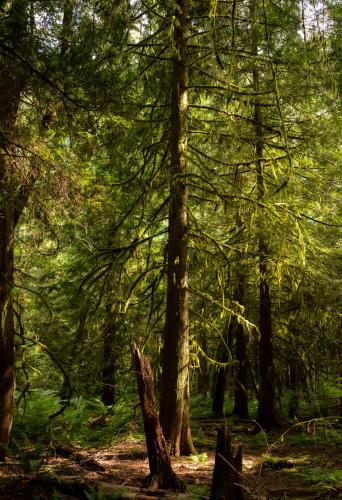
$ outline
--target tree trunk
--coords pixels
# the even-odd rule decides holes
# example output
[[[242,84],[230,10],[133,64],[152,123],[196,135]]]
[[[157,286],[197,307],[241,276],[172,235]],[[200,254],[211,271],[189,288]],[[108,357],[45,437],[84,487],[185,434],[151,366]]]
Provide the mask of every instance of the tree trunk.
[[[292,419],[298,416],[299,405],[298,390],[298,372],[297,363],[295,358],[293,354],[290,360],[289,365],[289,383],[290,397],[288,413],[288,417]]]
[[[197,372],[198,374],[197,390],[200,395],[208,396],[210,392],[210,375],[208,363],[207,359],[202,355],[199,360],[200,366]],[[202,330],[200,340],[200,345],[203,351],[207,354],[208,348],[206,334]]]
[[[180,446],[182,427],[182,422],[188,420],[183,417],[184,407],[184,399],[187,391],[189,372],[189,322],[188,299],[188,193],[185,175],[187,167],[187,114],[188,106],[187,99],[188,63],[187,40],[189,25],[187,17],[186,0],[178,0],[176,4],[174,30],[174,49],[176,53],[173,58],[173,76],[171,100],[171,133],[170,138],[171,158],[170,203],[168,237],[167,277],[166,316],[164,332],[164,343],[162,353],[162,373],[160,385],[160,419],[164,434],[169,446],[170,453],[176,456],[180,455]],[[190,428],[187,428],[188,438],[191,440]]]
[[[224,401],[227,382],[227,367],[220,367],[218,373],[216,374],[213,393],[213,397],[212,410],[213,414],[219,417],[224,415]],[[226,344],[221,347],[222,348],[221,357],[219,358],[221,363],[227,363],[229,359],[228,355],[227,348],[231,351],[233,343],[234,327],[234,319],[235,318],[231,317],[226,328],[226,339],[225,337]]]
[[[220,367],[216,377],[213,396],[212,411],[214,415],[218,417],[222,417],[224,413],[224,401],[226,385],[227,377],[227,368]],[[221,359],[222,362],[227,362],[227,357]]]
[[[236,342],[236,358],[238,362],[238,367],[234,389],[234,401],[233,414],[243,418],[248,418],[249,414],[248,409],[248,395],[247,391],[248,377],[248,369],[247,346],[246,336],[244,327],[241,323],[237,325]]]
[[[189,378],[185,388],[184,397],[184,406],[183,413],[181,434],[180,447],[180,453],[183,455],[193,455],[197,452],[194,447],[191,434],[190,421],[190,399],[189,382]]]
[[[15,367],[14,332],[13,317],[13,309],[11,292],[13,279],[13,238],[14,234],[13,223],[13,213],[8,210],[1,209],[0,214],[0,303],[0,405],[0,461],[4,460],[11,432],[13,416],[13,406]],[[0,181],[1,188],[3,186],[3,175]]]
[[[136,369],[139,396],[142,409],[146,442],[149,460],[150,474],[148,479],[149,487],[156,489],[171,489],[175,491],[184,491],[185,487],[172,470],[168,449],[158,417],[152,377],[152,372],[148,360],[140,353],[138,348],[134,345],[133,354],[133,358]]]
[[[342,394],[339,399],[339,409],[338,413],[341,418],[342,416]],[[341,393],[342,393],[342,370],[340,370],[339,375],[339,385]]]
[[[236,358],[238,362],[238,367],[234,387],[234,401],[233,414],[243,418],[248,418],[249,414],[248,409],[248,394],[247,390],[248,380],[248,367],[247,344],[247,339],[244,325],[236,321],[236,330],[235,348]],[[245,282],[244,277],[240,269],[237,271],[237,285],[235,295],[235,299],[240,305],[244,305],[245,299]]]
[[[64,7],[62,25],[61,41],[60,43],[61,51],[61,55],[68,67],[67,68],[69,71],[71,68],[69,60],[73,34],[73,21],[75,5],[75,0],[64,0]]]
[[[105,326],[103,346],[103,359],[102,380],[103,384],[102,393],[102,400],[105,405],[110,406],[115,404],[116,400],[116,396],[115,392],[116,388],[116,373],[117,361],[116,340],[117,326],[115,318],[109,307],[107,310],[107,321]]]
[[[227,427],[227,423],[225,420],[223,427],[218,431],[217,438],[217,443],[214,468],[210,496],[210,500],[242,500],[243,496],[243,490],[241,486],[242,476],[242,451],[240,445],[235,456],[232,448],[231,437],[230,433]]]
[[[270,252],[266,235],[266,215],[264,211],[260,216],[259,223],[258,249],[259,257],[259,330],[260,334],[259,351],[259,362],[260,382],[258,412],[257,420],[259,425],[265,429],[269,429],[277,425],[277,420],[275,414],[275,399],[274,376],[272,330],[272,308],[269,283],[270,279],[270,270],[269,266],[270,258]],[[254,113],[255,146],[256,154],[257,186],[257,191],[258,201],[262,203],[265,197],[265,185],[264,164],[263,160],[264,152],[264,142],[262,125],[263,121],[261,104],[259,98],[255,96]],[[251,18],[251,27],[252,49],[253,54],[257,59],[258,53],[258,29],[257,22],[256,1],[252,0],[250,4]],[[256,59],[253,68],[253,86],[256,93],[260,93],[260,77]]]
[[[16,161],[14,144],[17,144],[16,129],[17,113],[21,95],[27,77],[26,72],[17,61],[3,56],[0,60],[0,221],[0,462],[5,459],[11,431],[13,418],[13,406],[15,371],[13,304],[12,293],[14,275],[14,232],[21,213],[26,204],[29,193],[29,189],[20,172],[20,160]],[[7,16],[6,22],[7,32],[6,43],[15,51],[22,51],[26,41],[27,5],[27,0],[16,0],[12,4]]]
[[[260,263],[260,307],[259,312],[260,316],[259,323],[260,338],[259,347],[259,361],[260,381],[258,411],[258,415],[257,420],[259,425],[264,429],[268,430],[277,425],[277,420],[275,414],[275,396],[274,377],[273,354],[272,331],[272,314],[269,287],[267,279],[263,277],[266,272],[267,275],[267,267],[263,260],[263,255],[261,252]]]

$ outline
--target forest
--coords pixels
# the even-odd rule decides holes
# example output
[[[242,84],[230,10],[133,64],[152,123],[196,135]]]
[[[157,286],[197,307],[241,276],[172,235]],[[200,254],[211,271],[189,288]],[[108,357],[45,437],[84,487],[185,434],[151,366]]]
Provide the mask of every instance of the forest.
[[[342,4],[335,0],[0,0],[0,498],[9,499],[210,499],[320,499],[342,497],[342,195],[342,110]]]

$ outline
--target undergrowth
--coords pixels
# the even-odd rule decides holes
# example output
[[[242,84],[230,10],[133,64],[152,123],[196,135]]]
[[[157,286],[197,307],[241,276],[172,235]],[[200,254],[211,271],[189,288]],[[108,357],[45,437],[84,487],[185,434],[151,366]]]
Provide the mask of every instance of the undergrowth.
[[[121,434],[133,434],[141,429],[140,415],[135,416],[133,406],[124,401],[118,401],[115,407],[107,407],[97,398],[86,399],[81,396],[72,398],[68,407],[57,417],[51,418],[61,407],[60,397],[53,391],[36,389],[31,391],[25,401],[20,403],[15,415],[12,440],[18,447],[29,446],[30,442],[50,444],[50,445],[70,443],[84,447],[93,447],[109,445],[115,441]]]

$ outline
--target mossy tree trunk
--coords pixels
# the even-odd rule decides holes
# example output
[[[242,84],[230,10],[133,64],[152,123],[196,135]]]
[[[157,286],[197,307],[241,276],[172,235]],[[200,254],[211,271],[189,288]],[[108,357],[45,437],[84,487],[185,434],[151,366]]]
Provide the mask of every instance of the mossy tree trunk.
[[[182,436],[182,450],[194,451],[192,443],[188,417],[189,409],[188,387],[189,383],[189,323],[188,290],[188,190],[185,175],[187,171],[188,114],[188,99],[187,95],[188,75],[188,55],[187,40],[189,29],[189,25],[186,0],[177,0],[174,13],[175,19],[173,36],[174,40],[173,75],[171,98],[170,137],[171,160],[170,181],[170,202],[168,236],[166,318],[164,330],[164,343],[162,353],[162,372],[160,384],[160,419],[164,434],[169,446],[170,454],[180,456]]]
[[[271,272],[270,267],[270,250],[267,235],[267,214],[264,209],[260,209],[258,233],[259,277],[259,330],[260,334],[259,349],[259,365],[260,381],[257,423],[266,430],[278,425],[275,413],[275,394],[274,377],[272,317],[272,307],[270,289]],[[254,124],[257,182],[257,199],[261,204],[265,202],[265,181],[263,121],[262,104],[258,95],[261,91],[260,74],[258,58],[258,4],[257,0],[250,1],[252,51],[255,58],[252,71],[253,85],[256,95],[254,103]]]
[[[249,414],[248,407],[248,367],[247,344],[247,340],[244,325],[242,324],[237,324],[236,341],[236,358],[238,362],[237,374],[236,375],[234,387],[234,401],[233,414],[243,418],[248,418]]]
[[[207,360],[203,355],[199,360],[200,366],[200,370],[197,370],[198,376],[197,390],[200,395],[208,396],[210,392],[210,379],[209,364]],[[205,353],[208,352],[208,346],[207,339],[205,331],[201,332],[200,344],[202,349]]]
[[[111,305],[106,306],[106,321],[104,329],[103,352],[102,383],[103,383],[102,392],[102,400],[105,405],[110,406],[115,404],[116,400],[116,380],[117,358],[117,322],[114,314],[111,310]]]
[[[6,20],[2,24],[4,31],[7,52],[0,56],[0,461],[4,460],[9,442],[13,418],[13,406],[15,371],[15,356],[13,302],[14,262],[14,241],[15,229],[21,213],[27,202],[30,190],[30,183],[34,173],[23,169],[24,162],[17,153],[17,146],[18,142],[16,122],[21,95],[28,75],[14,54],[23,52],[27,37],[26,27],[27,23],[27,0],[14,0],[10,6]]]
[[[224,415],[224,406],[225,394],[227,383],[228,371],[227,366],[220,366],[214,378],[213,396],[212,411],[215,416],[220,417]],[[232,316],[227,323],[226,328],[225,339],[225,343],[221,345],[221,354],[219,358],[221,363],[227,363],[229,360],[229,350],[231,353],[233,342],[234,331],[235,325],[235,318]]]
[[[247,350],[248,342],[248,338],[246,333],[244,324],[235,320],[236,324],[235,333],[235,356],[238,363],[236,376],[234,383],[234,401],[233,414],[243,418],[248,418],[249,414],[248,409],[248,355]],[[237,282],[235,294],[235,300],[243,307],[246,301],[245,296],[245,285],[246,287],[244,276],[242,270],[238,269],[236,278]]]

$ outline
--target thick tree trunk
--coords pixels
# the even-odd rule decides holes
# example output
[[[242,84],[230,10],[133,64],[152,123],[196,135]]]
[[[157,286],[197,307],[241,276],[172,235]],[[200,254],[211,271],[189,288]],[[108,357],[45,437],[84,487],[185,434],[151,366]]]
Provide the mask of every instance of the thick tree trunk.
[[[177,0],[175,12],[174,34],[175,54],[173,58],[173,76],[171,102],[171,133],[170,137],[171,159],[170,202],[168,240],[167,277],[166,318],[164,333],[164,342],[162,354],[162,373],[160,385],[160,421],[172,455],[179,456],[182,427],[182,422],[188,421],[183,416],[189,376],[189,322],[188,299],[188,193],[185,175],[187,167],[187,115],[188,105],[187,101],[188,61],[187,47],[188,23],[185,0]],[[190,440],[190,427],[186,431]]]
[[[20,170],[20,160],[16,162],[14,144],[17,144],[16,128],[17,113],[21,95],[26,79],[26,72],[16,60],[1,56],[0,61],[0,461],[4,460],[11,432],[13,416],[13,405],[15,370],[15,362],[13,305],[12,292],[14,275],[14,232],[21,213],[26,204],[29,193],[29,189],[26,183],[21,177]],[[26,37],[27,7],[27,0],[16,0],[13,1],[6,20],[7,26],[7,43],[15,52],[24,50]],[[25,177],[31,177],[30,173]]]
[[[4,460],[12,426],[15,371],[14,322],[12,292],[14,277],[14,238],[15,228],[27,200],[30,191],[24,186],[14,183],[11,177],[11,166],[6,157],[0,153],[0,191],[4,196],[0,203],[0,461]],[[13,191],[16,185],[17,190]],[[10,148],[9,145],[6,154]]]
[[[14,332],[13,319],[13,310],[11,292],[13,277],[13,213],[2,209],[0,212],[0,461],[4,460],[11,432],[13,416],[13,406],[15,367]],[[3,185],[3,179],[0,179],[0,185]]]
[[[158,417],[152,377],[152,372],[149,363],[145,357],[141,355],[138,348],[134,345],[133,354],[133,358],[136,369],[139,396],[142,409],[146,442],[149,460],[150,474],[148,481],[151,488],[159,489],[171,489],[175,491],[184,491],[185,487],[172,470],[170,458],[167,446]]]
[[[225,421],[223,428],[218,431],[217,438],[217,443],[214,468],[210,496],[210,500],[242,500],[243,496],[243,490],[241,486],[242,478],[242,451],[240,445],[235,455],[232,448],[231,436],[227,426],[227,422]]]

